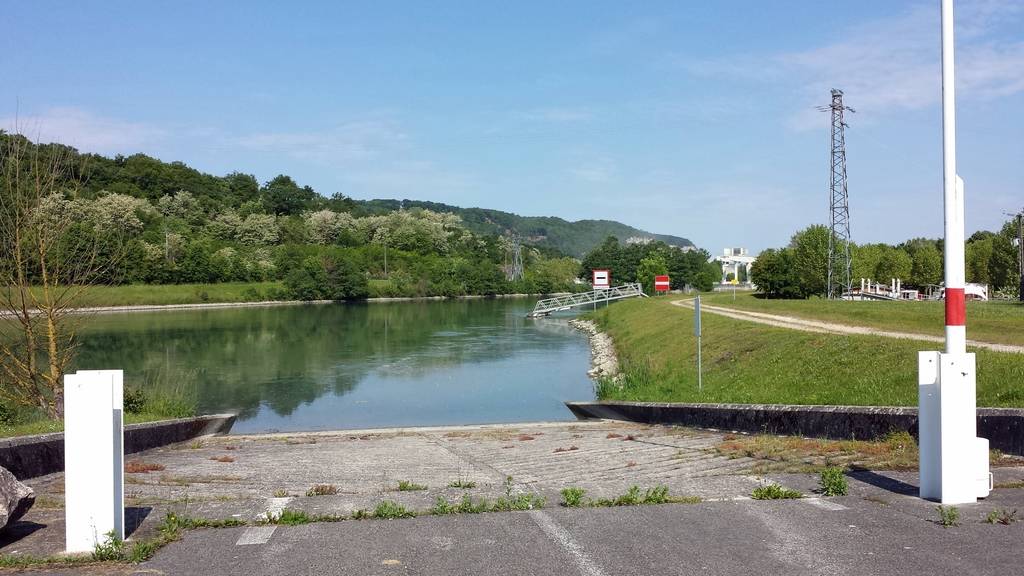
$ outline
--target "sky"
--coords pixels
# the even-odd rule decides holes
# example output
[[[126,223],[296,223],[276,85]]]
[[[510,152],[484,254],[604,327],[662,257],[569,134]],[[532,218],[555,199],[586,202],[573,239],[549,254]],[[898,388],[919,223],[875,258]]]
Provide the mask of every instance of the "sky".
[[[828,221],[830,140],[828,114],[815,109],[830,102],[830,88],[842,89],[851,108],[846,138],[852,236],[858,244],[942,235],[939,1],[860,0],[856,2],[730,1],[391,2],[158,2],[0,0],[0,128],[106,155],[143,153],[220,175],[235,171],[254,174],[262,183],[283,172],[327,196],[337,192],[356,198],[408,198],[506,210],[521,214],[617,220],[652,232],[684,236],[717,255],[726,246],[758,250],[785,245],[796,230]],[[958,171],[965,181],[967,233],[1000,227],[1024,202],[1024,0],[957,0]]]

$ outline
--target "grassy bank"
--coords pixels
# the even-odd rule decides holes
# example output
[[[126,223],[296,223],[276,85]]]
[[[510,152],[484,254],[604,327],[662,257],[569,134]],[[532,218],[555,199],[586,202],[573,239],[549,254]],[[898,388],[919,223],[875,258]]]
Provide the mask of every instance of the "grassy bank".
[[[613,337],[624,372],[623,386],[601,383],[599,393],[602,399],[679,402],[712,402],[914,406],[917,402],[917,351],[935,349],[937,344],[878,337],[818,334],[773,327],[709,314],[703,315],[703,391],[697,390],[696,339],[693,334],[693,310],[671,305],[668,297],[622,301],[592,314],[599,325]],[[978,406],[1024,407],[1024,355],[978,351]]]
[[[235,283],[154,285],[97,286],[90,288],[83,299],[82,305],[91,307],[108,306],[162,305],[181,304],[244,302],[271,300],[284,290],[281,282],[258,282],[246,283]]]
[[[857,301],[833,301],[822,299],[796,300],[771,300],[758,298],[751,294],[738,294],[734,301],[731,293],[717,293],[701,297],[706,303],[765,313],[792,316],[800,318],[936,336],[942,336],[944,332],[944,301],[911,302]],[[1024,306],[1017,302],[969,302],[967,308],[968,338],[980,341],[1003,344],[1024,345]]]
[[[129,388],[124,391],[124,424],[132,424],[195,416],[197,411],[195,389],[189,382],[155,390],[150,388],[145,389]],[[50,419],[35,411],[21,407],[16,407],[0,404],[0,438],[50,433],[63,431],[63,421]],[[156,385],[150,381],[149,386]]]

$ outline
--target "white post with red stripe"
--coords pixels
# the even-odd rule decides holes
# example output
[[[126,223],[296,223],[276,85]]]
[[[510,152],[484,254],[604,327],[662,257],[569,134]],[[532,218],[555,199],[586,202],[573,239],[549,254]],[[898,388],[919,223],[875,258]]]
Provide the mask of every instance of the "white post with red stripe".
[[[919,404],[920,496],[947,504],[971,503],[988,495],[991,485],[988,464],[988,440],[976,438],[976,385],[975,354],[966,352],[964,213],[964,186],[956,171],[953,23],[953,0],[941,0],[942,24],[942,104],[945,236],[945,317],[946,347],[944,353],[932,351],[919,353]]]

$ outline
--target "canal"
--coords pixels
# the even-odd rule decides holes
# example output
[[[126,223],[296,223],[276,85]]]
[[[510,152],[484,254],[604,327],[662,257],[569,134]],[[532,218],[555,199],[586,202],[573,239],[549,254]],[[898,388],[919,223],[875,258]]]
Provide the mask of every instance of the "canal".
[[[531,299],[469,299],[463,300],[305,305],[104,314],[90,317],[83,331],[75,369],[124,369],[126,387],[148,390],[151,394],[185,397],[196,403],[199,413],[237,412],[233,433],[513,422],[572,419],[562,401],[594,399],[593,386],[586,373],[590,354],[586,337],[568,326],[566,319],[525,319],[535,302]]]

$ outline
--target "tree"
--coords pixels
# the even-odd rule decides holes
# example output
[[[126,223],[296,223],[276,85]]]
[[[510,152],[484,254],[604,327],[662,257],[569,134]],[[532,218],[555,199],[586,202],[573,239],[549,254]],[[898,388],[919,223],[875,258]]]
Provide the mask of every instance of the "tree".
[[[284,175],[280,175],[266,183],[261,192],[261,199],[267,212],[277,215],[288,215],[299,214],[310,205],[317,195],[310,186],[299,187],[291,177]]]
[[[792,253],[790,249],[767,249],[760,253],[750,271],[751,281],[757,286],[757,290],[769,298],[801,298],[802,294],[798,278],[794,269]]]
[[[4,287],[0,294],[0,306],[8,317],[0,319],[0,398],[12,403],[39,409],[49,417],[58,419],[63,413],[63,376],[74,357],[79,325],[84,316],[72,314],[91,285],[104,281],[117,266],[124,246],[120,229],[101,228],[94,223],[76,218],[74,203],[65,198],[77,196],[80,187],[75,175],[80,173],[67,148],[35,146],[20,134],[0,134],[0,274]]]
[[[886,246],[882,253],[881,258],[876,268],[874,277],[883,283],[887,282],[891,279],[899,279],[904,280],[910,278],[912,271],[912,258],[902,249],[890,246]]]
[[[668,267],[663,257],[659,254],[655,254],[650,256],[643,258],[636,270],[636,280],[642,284],[644,292],[649,295],[654,294],[654,280],[656,275],[663,275],[668,274]]]
[[[793,235],[789,247],[792,251],[792,263],[799,282],[800,291],[804,297],[815,295],[825,296],[827,289],[828,255],[829,238],[831,233],[828,228],[823,225],[813,225]]]
[[[931,284],[937,284],[942,281],[942,254],[932,241],[927,243],[912,247],[910,254],[911,263],[910,268],[910,276],[907,280],[907,284],[921,288]]]

